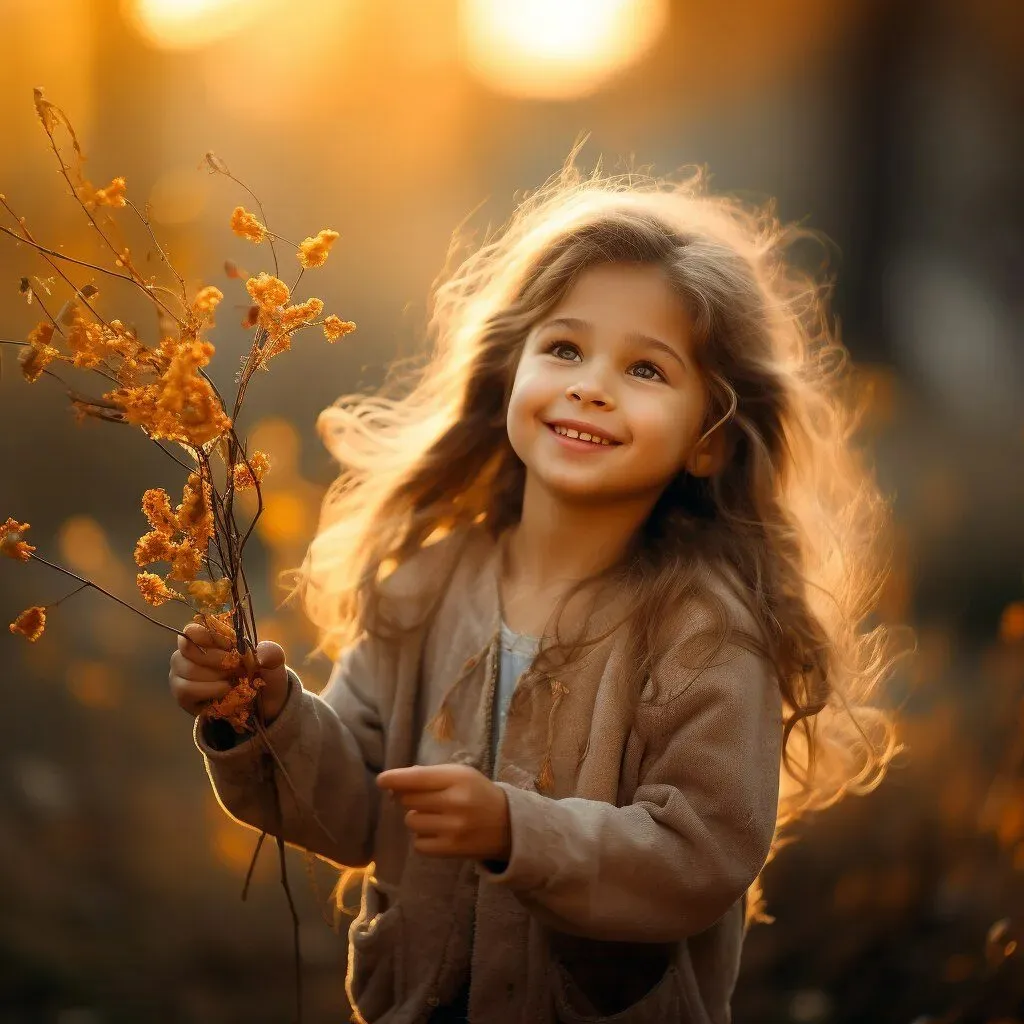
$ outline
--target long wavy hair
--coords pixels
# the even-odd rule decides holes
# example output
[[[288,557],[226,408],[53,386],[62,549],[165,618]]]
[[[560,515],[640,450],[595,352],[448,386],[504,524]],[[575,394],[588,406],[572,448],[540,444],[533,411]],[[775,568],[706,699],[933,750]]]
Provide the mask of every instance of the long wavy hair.
[[[789,255],[792,243],[811,233],[782,225],[772,211],[711,194],[701,170],[670,181],[633,173],[611,176],[577,171],[574,150],[560,173],[521,202],[508,224],[458,262],[458,237],[434,290],[429,330],[433,350],[418,364],[397,365],[377,395],[345,395],[320,415],[317,429],[342,470],[325,498],[319,530],[295,579],[324,651],[334,655],[375,621],[383,578],[416,551],[458,527],[482,524],[497,537],[521,515],[525,469],[507,440],[506,411],[522,346],[532,326],[562,298],[585,269],[612,261],[660,266],[692,318],[696,355],[709,395],[706,429],[726,430],[730,456],[722,472],[704,480],[683,472],[667,486],[624,560],[600,575],[630,593],[631,692],[638,698],[664,639],[659,626],[682,601],[701,601],[715,611],[704,651],[718,650],[731,636],[729,617],[709,584],[708,568],[731,580],[758,628],[748,637],[769,660],[784,700],[784,748],[775,852],[783,828],[804,812],[828,806],[848,792],[865,792],[877,786],[899,747],[893,715],[872,703],[894,660],[895,633],[884,624],[869,622],[889,565],[889,508],[853,439],[860,412],[853,401],[849,360],[826,310],[829,284],[798,270]],[[747,920],[766,920],[756,882]]]

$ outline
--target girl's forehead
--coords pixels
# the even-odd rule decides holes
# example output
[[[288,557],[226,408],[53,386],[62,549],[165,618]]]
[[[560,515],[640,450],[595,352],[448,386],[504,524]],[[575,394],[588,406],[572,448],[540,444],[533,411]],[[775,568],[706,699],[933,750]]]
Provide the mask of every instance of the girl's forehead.
[[[691,338],[690,319],[683,301],[674,289],[665,270],[657,265],[610,263],[590,267],[583,271],[555,305],[535,324],[538,331],[556,320],[555,326],[612,335],[642,334],[687,347]]]

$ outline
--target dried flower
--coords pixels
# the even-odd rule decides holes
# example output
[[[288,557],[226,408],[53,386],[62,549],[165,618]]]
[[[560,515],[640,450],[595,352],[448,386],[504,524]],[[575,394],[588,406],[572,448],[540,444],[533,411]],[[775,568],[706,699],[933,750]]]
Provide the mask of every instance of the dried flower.
[[[146,602],[157,608],[168,601],[178,598],[178,594],[166,585],[165,581],[158,575],[148,572],[144,572],[137,575],[136,579],[138,588]]]
[[[31,553],[37,549],[23,540],[21,535],[30,529],[30,524],[18,522],[12,518],[8,518],[6,522],[0,525],[0,555],[27,562],[31,557]]]
[[[192,620],[201,624],[211,633],[218,646],[227,650],[233,648],[236,643],[236,635],[232,622],[232,616],[230,612],[222,612],[217,614],[205,613],[197,613]]]
[[[291,331],[316,318],[322,312],[324,304],[319,298],[311,297],[302,303],[290,306],[280,312],[280,325],[286,331]]]
[[[193,310],[198,315],[207,315],[212,314],[223,298],[223,292],[216,287],[211,285],[203,288],[198,292],[193,303]]]
[[[248,458],[248,465],[244,461],[236,463],[233,468],[233,478],[234,486],[238,491],[255,487],[257,483],[261,482],[270,468],[270,458],[263,450],[254,450]]]
[[[322,266],[326,261],[330,248],[339,237],[339,233],[329,229],[321,229],[316,236],[307,237],[300,245],[297,255],[298,260],[303,268],[308,269]]]
[[[116,207],[124,207],[126,203],[124,196],[126,189],[126,179],[122,177],[115,177],[107,187],[95,191],[94,200],[97,205]]]
[[[186,588],[191,596],[204,611],[212,611],[229,603],[231,599],[231,581],[225,577],[212,582],[199,580],[191,581]]]
[[[153,531],[142,536],[137,543],[134,553],[136,564],[141,567],[160,561],[171,562],[174,557],[176,545],[172,544],[166,535],[157,531]]]
[[[45,608],[41,606],[32,606],[19,614],[13,623],[9,625],[10,633],[19,633],[25,636],[29,642],[36,642],[44,632],[46,620]]]
[[[182,503],[177,507],[177,522],[180,530],[188,535],[198,550],[205,551],[209,541],[213,538],[215,526],[212,504],[212,491],[208,481],[202,481],[199,474],[191,472],[183,489]]]
[[[59,350],[51,346],[47,345],[38,347],[24,346],[19,354],[19,364],[25,380],[30,383],[37,381],[48,365],[60,356]]]
[[[331,314],[324,320],[323,325],[325,335],[329,342],[334,342],[340,339],[356,330],[356,324],[351,321],[342,321],[338,316]]]
[[[257,277],[248,279],[245,286],[247,290],[257,304],[264,309],[274,309],[285,304],[289,298],[290,292],[288,286],[275,277],[264,272]]]
[[[235,731],[241,733],[247,731],[247,726],[258,691],[264,684],[264,680],[258,676],[252,679],[243,676],[231,690],[221,698],[207,706],[204,712],[209,718],[225,719],[234,727]]]
[[[207,364],[215,349],[209,342],[193,341],[178,342],[167,337],[161,341],[158,359],[169,358],[167,368],[156,382],[140,386],[121,388],[107,393],[104,398],[122,410],[126,421],[140,426],[155,439],[165,438],[200,446],[224,433],[231,425],[209,380],[199,374],[199,369]]]
[[[230,225],[233,232],[240,237],[244,238],[258,244],[264,240],[267,230],[254,214],[247,210],[242,206],[237,206],[232,213]]]
[[[19,363],[24,377],[30,383],[37,381],[48,364],[61,357],[59,350],[50,344],[54,331],[53,325],[49,322],[41,322],[29,334],[27,338],[28,343],[19,354]]]
[[[179,529],[178,522],[171,509],[170,498],[166,491],[161,488],[153,488],[145,491],[142,500],[142,510],[154,532],[169,539]]]
[[[182,582],[188,582],[194,580],[202,568],[204,556],[191,539],[185,539],[174,550],[171,569],[168,575],[169,579]]]
[[[75,188],[76,195],[87,210],[92,211],[101,206],[114,207],[124,207],[126,203],[124,195],[126,188],[126,179],[122,177],[116,177],[106,187],[97,189],[87,180],[82,178]]]

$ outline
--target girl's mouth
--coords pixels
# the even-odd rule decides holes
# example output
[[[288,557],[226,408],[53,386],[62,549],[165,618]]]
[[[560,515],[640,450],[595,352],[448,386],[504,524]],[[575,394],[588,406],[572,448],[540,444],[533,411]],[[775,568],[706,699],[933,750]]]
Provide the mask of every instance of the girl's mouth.
[[[578,437],[572,437],[558,432],[552,424],[546,424],[547,428],[559,444],[568,450],[581,452],[588,451],[598,452],[607,451],[620,446],[620,442],[613,442],[603,443],[599,440],[585,440]]]

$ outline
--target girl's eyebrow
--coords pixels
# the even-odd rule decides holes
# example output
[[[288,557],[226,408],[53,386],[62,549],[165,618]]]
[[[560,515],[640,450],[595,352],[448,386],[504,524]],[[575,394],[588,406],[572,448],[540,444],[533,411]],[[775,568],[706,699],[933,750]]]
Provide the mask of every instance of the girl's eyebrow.
[[[664,352],[677,361],[685,371],[686,365],[682,358],[672,346],[665,342],[640,332],[633,331],[626,334],[626,340],[636,345],[646,345]],[[541,325],[541,329],[558,328],[585,331],[591,330],[593,326],[590,322],[574,317],[562,317],[550,320]]]

